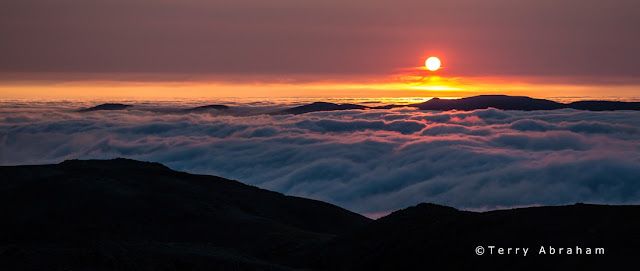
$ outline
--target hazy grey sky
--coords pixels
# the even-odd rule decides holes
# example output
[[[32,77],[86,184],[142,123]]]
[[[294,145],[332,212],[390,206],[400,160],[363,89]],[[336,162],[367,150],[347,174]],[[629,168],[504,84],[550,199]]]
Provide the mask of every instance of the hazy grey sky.
[[[311,74],[319,76],[334,74],[380,75],[419,65],[425,56],[432,54],[441,56],[449,73],[466,76],[545,75],[601,77],[640,75],[640,0],[488,0],[480,1],[466,0],[444,1],[422,0],[358,0],[354,1],[334,0],[312,1],[278,0],[274,1],[252,0],[215,1],[195,0],[2,0],[0,8],[0,72],[18,72],[175,73],[257,75],[282,74],[288,75]]]

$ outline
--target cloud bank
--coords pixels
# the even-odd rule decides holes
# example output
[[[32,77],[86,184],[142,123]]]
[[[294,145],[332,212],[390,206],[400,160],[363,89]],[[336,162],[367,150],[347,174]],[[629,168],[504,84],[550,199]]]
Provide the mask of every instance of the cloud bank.
[[[558,204],[581,202],[620,204],[640,202],[640,112],[621,111],[611,112],[592,112],[569,110],[521,112],[490,109],[465,112],[426,112],[405,108],[390,110],[360,110],[333,112],[319,112],[300,115],[217,115],[213,113],[172,113],[160,110],[131,110],[82,113],[72,112],[69,108],[79,108],[77,104],[41,103],[5,103],[0,110],[0,165],[55,163],[68,159],[106,158],[121,157],[161,162],[177,170],[222,176],[284,193],[327,201],[364,214],[378,214],[426,201],[469,209],[489,209],[519,206]],[[245,105],[248,111],[256,110],[255,105]],[[153,109],[153,103],[144,105]]]

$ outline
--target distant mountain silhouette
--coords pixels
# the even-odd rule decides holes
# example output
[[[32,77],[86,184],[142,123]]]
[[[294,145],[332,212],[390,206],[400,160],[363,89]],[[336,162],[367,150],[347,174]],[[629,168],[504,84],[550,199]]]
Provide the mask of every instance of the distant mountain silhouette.
[[[440,111],[457,110],[466,111],[491,108],[503,110],[518,110],[522,111],[545,110],[568,109],[595,111],[636,110],[640,110],[640,102],[600,101],[579,101],[566,104],[544,99],[540,99],[523,96],[493,95],[479,95],[457,99],[446,99],[434,98],[422,103],[405,105],[397,105],[393,104],[372,107],[354,104],[339,104],[324,102],[316,102],[275,112],[272,114],[301,114],[313,112],[326,111],[364,109],[388,109],[400,107],[415,107],[422,110],[429,110]]]
[[[213,105],[209,105],[199,106],[191,108],[185,109],[186,112],[203,112],[215,110],[214,111],[222,110],[226,110],[230,109],[230,107],[225,105],[217,104],[211,104]]]
[[[579,204],[570,206],[525,208],[477,213],[431,204],[423,204],[398,211],[375,221],[324,202],[283,195],[215,176],[197,175],[174,171],[160,164],[123,159],[108,160],[66,161],[57,165],[0,166],[0,269],[5,270],[424,270],[537,270],[541,269],[592,270],[616,270],[626,265],[634,264],[640,243],[640,206],[608,206]],[[540,245],[559,247],[605,247],[606,255],[577,256],[537,255]],[[476,256],[474,250],[477,246],[530,247],[529,256]]]
[[[413,104],[408,106],[416,107],[422,110],[461,110],[465,111],[490,108],[494,108],[504,110],[520,110],[524,111],[543,110],[550,110],[570,108],[578,110],[599,111],[628,110],[640,110],[640,102],[599,101],[579,101],[566,104],[544,99],[538,99],[522,96],[492,95],[481,95],[457,99],[444,99],[434,98],[428,101],[418,104]]]
[[[339,104],[324,102],[315,102],[310,104],[299,106],[294,107],[272,113],[273,114],[301,114],[313,112],[326,111],[348,110],[361,109],[365,109],[370,107],[354,104]]]
[[[93,111],[110,110],[121,110],[126,109],[132,106],[132,105],[123,104],[119,103],[105,103],[99,105],[83,109],[77,110],[80,112],[89,112]]]
[[[536,99],[528,97],[520,96],[492,95],[479,95],[481,96],[476,96],[458,99],[444,99],[434,98],[423,103],[411,105],[422,110],[471,110],[493,108],[504,110],[521,110],[525,111],[538,110],[550,110],[566,108],[566,105],[552,101],[543,99]]]
[[[578,101],[567,104],[570,109],[571,108],[580,110],[601,111],[627,110],[640,110],[640,102],[631,102],[609,101]]]

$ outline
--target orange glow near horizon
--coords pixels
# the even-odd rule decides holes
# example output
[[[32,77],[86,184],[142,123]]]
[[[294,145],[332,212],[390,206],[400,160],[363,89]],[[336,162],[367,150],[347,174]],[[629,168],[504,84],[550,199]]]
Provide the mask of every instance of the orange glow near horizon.
[[[593,99],[640,100],[640,87],[636,84],[574,84],[556,80],[509,77],[472,77],[436,76],[427,71],[428,67],[422,66],[410,69],[393,76],[372,79],[366,77],[353,80],[338,80],[328,81],[308,80],[304,81],[286,80],[276,82],[262,81],[251,82],[249,76],[244,80],[229,81],[200,79],[167,81],[141,80],[106,80],[42,81],[17,80],[13,82],[0,83],[0,100],[182,100],[186,99],[201,100],[227,98],[364,98],[440,97],[444,98],[491,94],[519,95],[560,100]],[[603,96],[603,93],[616,93],[617,97]]]

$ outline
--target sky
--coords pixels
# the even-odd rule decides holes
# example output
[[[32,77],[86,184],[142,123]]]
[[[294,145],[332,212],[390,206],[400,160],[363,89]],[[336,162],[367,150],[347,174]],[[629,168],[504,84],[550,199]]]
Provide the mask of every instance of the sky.
[[[525,0],[521,1],[491,0],[480,1],[468,0],[435,1],[431,0],[361,0],[349,1],[241,0],[225,1],[185,0],[181,1],[161,0],[7,0],[0,3],[0,92],[2,98],[140,97],[144,99],[180,97],[228,97],[232,96],[275,97],[342,97],[465,96],[487,93],[521,94],[539,97],[639,97],[640,49],[640,2],[632,0]],[[432,55],[440,57],[444,67],[433,74],[420,68],[425,59]]]

